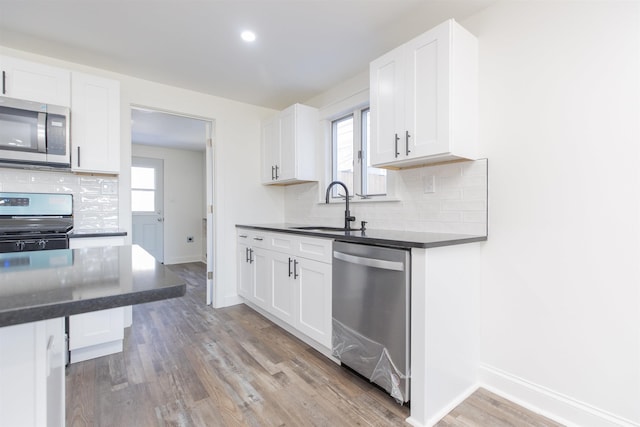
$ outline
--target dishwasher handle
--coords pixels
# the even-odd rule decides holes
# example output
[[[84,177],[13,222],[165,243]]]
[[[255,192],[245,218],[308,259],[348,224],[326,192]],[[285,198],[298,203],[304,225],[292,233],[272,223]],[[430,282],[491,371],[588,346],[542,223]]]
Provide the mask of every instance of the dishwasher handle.
[[[388,270],[401,271],[405,270],[403,262],[391,261],[374,258],[372,258],[357,256],[337,251],[334,251],[333,257],[342,261],[354,264]]]

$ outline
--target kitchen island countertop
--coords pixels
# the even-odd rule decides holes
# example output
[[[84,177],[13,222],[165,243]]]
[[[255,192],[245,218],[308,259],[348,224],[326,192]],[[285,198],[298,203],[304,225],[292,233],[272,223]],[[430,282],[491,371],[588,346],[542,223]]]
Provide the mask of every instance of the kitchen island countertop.
[[[134,246],[120,246],[10,253],[0,254],[0,327],[48,319],[183,296],[186,290],[185,282],[140,247]]]
[[[236,228],[241,228],[288,233],[317,237],[329,238],[340,241],[376,245],[397,247],[406,249],[415,248],[429,248],[484,241],[488,240],[486,236],[444,233],[420,232],[392,230],[367,229],[363,232],[359,230],[346,231],[330,230],[316,230],[300,229],[296,227],[306,227],[310,225],[299,224],[282,223],[278,224],[256,224],[252,225],[236,224]]]

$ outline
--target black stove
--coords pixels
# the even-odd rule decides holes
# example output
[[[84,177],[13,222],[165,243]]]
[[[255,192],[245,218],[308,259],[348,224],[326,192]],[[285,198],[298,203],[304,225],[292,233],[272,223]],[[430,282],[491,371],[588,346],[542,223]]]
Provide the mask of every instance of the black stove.
[[[69,247],[68,236],[73,227],[72,207],[73,203],[72,195],[68,194],[30,193],[14,193],[0,192],[0,253],[43,250],[58,249],[64,249]]]

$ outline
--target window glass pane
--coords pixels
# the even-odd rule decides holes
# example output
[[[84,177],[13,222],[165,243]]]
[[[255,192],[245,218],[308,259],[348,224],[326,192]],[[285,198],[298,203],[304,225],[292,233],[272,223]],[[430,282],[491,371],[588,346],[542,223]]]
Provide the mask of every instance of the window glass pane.
[[[132,190],[132,211],[137,212],[155,212],[155,192],[152,190]]]
[[[155,189],[155,171],[153,167],[141,167],[133,166],[131,169],[131,184],[132,188],[141,189],[146,189],[151,190]]]
[[[333,179],[343,182],[349,189],[350,194],[354,194],[353,187],[354,174],[353,143],[353,117],[352,115],[333,122],[333,134],[334,160]],[[337,197],[339,189],[341,194],[345,191],[336,185],[333,190],[333,197]]]
[[[370,132],[369,109],[362,111],[362,138],[363,150],[366,154],[366,162],[362,163],[366,165],[363,172],[363,193],[367,195],[385,195],[387,191],[387,169],[376,168],[371,166],[370,155],[370,149],[369,138]]]

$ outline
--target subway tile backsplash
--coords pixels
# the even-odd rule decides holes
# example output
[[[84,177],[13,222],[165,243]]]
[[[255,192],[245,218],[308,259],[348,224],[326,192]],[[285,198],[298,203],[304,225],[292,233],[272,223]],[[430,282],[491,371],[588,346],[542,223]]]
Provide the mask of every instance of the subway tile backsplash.
[[[0,168],[0,191],[9,192],[73,193],[74,228],[79,229],[104,230],[115,230],[119,229],[118,177],[112,176],[103,176],[81,175],[65,172],[15,169],[7,168]]]
[[[488,203],[487,197],[488,181],[488,160],[482,160],[451,163],[397,171],[396,176],[396,201],[381,202],[351,203],[351,215],[357,216],[354,226],[359,226],[361,220],[368,221],[367,228],[424,232],[440,232],[479,235],[487,235],[487,225]],[[326,205],[320,200],[324,194],[324,188],[320,189],[318,183],[308,183],[285,187],[285,221],[292,223],[315,225],[342,226],[344,215],[344,203]],[[432,183],[434,184],[435,192],[426,192]]]

